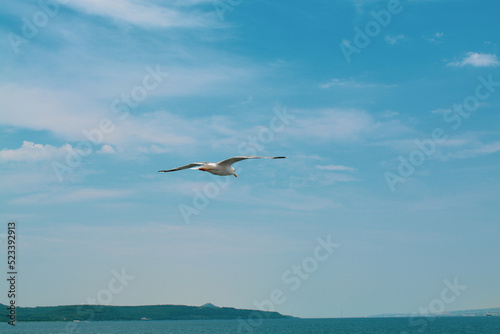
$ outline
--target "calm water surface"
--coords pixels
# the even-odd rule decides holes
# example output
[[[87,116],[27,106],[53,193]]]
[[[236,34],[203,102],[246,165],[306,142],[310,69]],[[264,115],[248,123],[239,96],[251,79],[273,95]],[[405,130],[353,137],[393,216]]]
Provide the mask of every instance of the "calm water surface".
[[[212,334],[237,333],[276,334],[291,333],[295,334],[338,333],[397,333],[401,334],[414,333],[460,333],[465,334],[500,333],[500,317],[455,317],[451,318],[423,318],[410,320],[406,318],[371,318],[349,319],[288,319],[257,321],[218,320],[180,321],[115,321],[68,323],[49,322],[17,323],[15,327],[10,326],[5,323],[0,323],[0,333],[47,334],[166,334]]]

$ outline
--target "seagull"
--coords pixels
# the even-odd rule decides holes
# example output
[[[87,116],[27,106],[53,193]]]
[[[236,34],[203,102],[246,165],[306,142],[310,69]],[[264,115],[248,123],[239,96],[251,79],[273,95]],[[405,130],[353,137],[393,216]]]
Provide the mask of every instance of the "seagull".
[[[252,159],[263,159],[261,158],[270,159],[282,159],[287,158],[283,156],[271,157],[249,156],[239,156],[226,159],[216,163],[208,162],[201,162],[191,163],[187,165],[167,170],[161,170],[158,172],[171,172],[186,169],[196,169],[220,176],[233,175],[237,177],[235,170],[231,165],[241,160]]]

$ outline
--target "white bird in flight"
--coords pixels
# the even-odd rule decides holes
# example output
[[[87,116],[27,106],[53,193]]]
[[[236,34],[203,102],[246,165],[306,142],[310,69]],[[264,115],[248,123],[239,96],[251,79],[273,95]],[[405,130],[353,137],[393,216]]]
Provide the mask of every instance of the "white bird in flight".
[[[228,175],[233,175],[237,177],[235,170],[231,165],[241,160],[252,159],[259,159],[263,158],[268,159],[282,159],[287,157],[282,156],[274,157],[247,156],[238,156],[236,157],[232,157],[216,163],[208,162],[201,162],[191,163],[187,165],[167,170],[161,170],[158,172],[171,172],[186,169],[196,169],[214,174],[215,175],[223,176]]]

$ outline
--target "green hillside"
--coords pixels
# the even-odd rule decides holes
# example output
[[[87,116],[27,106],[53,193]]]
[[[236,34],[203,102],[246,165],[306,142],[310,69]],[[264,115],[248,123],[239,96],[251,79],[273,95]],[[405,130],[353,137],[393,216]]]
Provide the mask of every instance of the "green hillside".
[[[277,312],[269,312],[231,308],[227,307],[217,307],[209,304],[200,307],[194,306],[170,305],[134,306],[109,306],[87,305],[52,306],[44,307],[16,307],[16,321],[101,321],[124,320],[195,320],[248,318],[251,314],[253,318],[256,312],[265,318],[283,318],[287,317]],[[7,306],[0,304],[0,315],[2,323],[8,321],[7,312],[8,314]]]

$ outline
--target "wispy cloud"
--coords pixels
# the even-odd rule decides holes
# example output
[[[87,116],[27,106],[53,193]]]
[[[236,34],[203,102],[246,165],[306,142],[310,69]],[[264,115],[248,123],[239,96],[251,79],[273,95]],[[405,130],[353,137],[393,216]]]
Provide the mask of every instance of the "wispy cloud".
[[[372,126],[374,122],[372,116],[365,112],[354,110],[348,110],[331,109],[327,110],[323,110],[312,117],[304,117],[296,121],[297,127],[295,131],[301,132],[301,136],[310,137],[316,137],[328,140],[357,140],[366,131]]]
[[[470,143],[466,142],[459,146],[469,146],[465,148],[461,148],[441,154],[440,159],[444,161],[459,159],[466,159],[473,158],[479,156],[494,154],[500,151],[500,142],[492,142],[488,143],[476,142]]]
[[[66,189],[56,187],[48,192],[41,192],[36,194],[18,197],[12,200],[11,203],[16,204],[50,204],[59,203],[82,202],[87,202],[107,200],[127,197],[132,194],[132,191],[126,190],[102,189],[98,188]]]
[[[494,54],[488,54],[473,52],[468,52],[465,57],[458,61],[449,62],[447,65],[449,66],[462,67],[468,65],[476,67],[494,67],[500,65],[497,56]]]
[[[198,5],[207,3],[207,1],[188,1],[184,3],[176,1],[169,7],[161,6],[148,2],[130,0],[107,2],[96,0],[87,0],[85,1],[74,1],[67,3],[70,6],[91,15],[97,15],[107,17],[138,26],[149,28],[149,27],[168,28],[194,28],[210,26],[216,22],[215,17],[212,12],[206,13],[192,8]],[[187,11],[182,7],[191,7],[191,10]]]
[[[405,35],[404,34],[400,34],[395,36],[386,35],[384,39],[388,44],[393,45],[397,44],[399,41],[404,39],[405,37]]]
[[[356,88],[390,88],[397,87],[397,85],[384,84],[380,83],[368,83],[353,79],[344,79],[334,78],[329,81],[319,84],[320,88],[329,88],[333,86],[335,87]]]
[[[0,85],[0,98],[4,112],[0,113],[0,124],[29,129],[34,130],[47,130],[59,135],[72,137],[74,133],[81,132],[83,128],[87,128],[95,126],[93,120],[99,120],[99,111],[92,108],[86,100],[81,96],[61,90],[56,91],[38,87],[25,87],[15,84]]]
[[[338,173],[329,173],[324,175],[324,177],[322,181],[325,185],[331,185],[340,182],[347,182],[358,181],[358,179],[351,175]]]
[[[317,168],[321,170],[332,171],[354,171],[355,169],[351,167],[340,165],[316,165],[316,169]]]
[[[442,38],[444,37],[444,32],[438,32],[429,37],[423,36],[423,39],[427,40],[433,43],[438,44],[442,42]]]
[[[431,109],[431,113],[438,114],[443,114],[451,112],[451,109],[447,108],[440,108],[432,110]]]
[[[230,120],[226,117],[216,115],[195,117],[191,116],[177,115],[164,110],[137,114],[129,112],[124,119],[104,106],[93,105],[87,102],[82,98],[62,91],[37,88],[26,88],[15,85],[2,85],[0,89],[0,98],[3,102],[3,108],[8,112],[0,113],[0,123],[11,127],[39,131],[48,131],[57,137],[66,141],[69,146],[56,147],[39,143],[25,142],[20,148],[1,151],[1,157],[5,160],[24,160],[32,154],[31,160],[37,160],[53,157],[64,152],[78,141],[91,140],[93,144],[93,151],[100,150],[100,153],[113,153],[117,146],[126,146],[137,149],[151,146],[152,150],[165,152],[170,148],[202,142],[216,143],[218,139],[222,139],[239,134],[236,130],[232,129]],[[99,125],[103,119],[109,119],[112,130],[104,133],[100,130]],[[87,133],[100,133],[91,135]]]
[[[470,132],[459,135],[452,135],[448,133],[446,138],[443,142],[435,143],[433,151],[427,158],[431,160],[444,161],[449,161],[461,159],[469,159],[494,154],[500,151],[500,142],[487,139],[493,134],[478,132]],[[380,145],[389,147],[399,153],[407,155],[416,150],[422,150],[421,145],[417,143],[431,140],[422,134],[417,138],[404,138],[381,141],[370,144],[376,146]]]
[[[238,190],[237,196],[228,196],[227,200],[243,203],[257,203],[261,206],[268,206],[269,203],[273,203],[273,206],[288,211],[311,211],[322,210],[338,206],[332,199],[313,194],[304,193],[292,188],[284,189],[267,189],[265,193],[255,191],[254,187],[248,187]]]
[[[365,13],[365,7],[373,5],[374,3],[381,2],[381,0],[351,0],[351,1],[355,8],[359,16]]]
[[[316,165],[315,167],[321,171],[322,171],[321,175],[318,181],[326,185],[330,185],[335,184],[341,182],[347,182],[358,181],[358,179],[350,174],[357,169],[342,165]]]
[[[388,138],[405,134],[412,133],[413,130],[398,120],[392,119],[378,119],[364,110],[334,109],[333,108],[313,111],[308,111],[308,116],[298,117],[294,124],[294,128],[290,128],[287,134],[305,138],[320,138],[324,140],[345,141],[355,141],[369,139],[377,139]],[[300,115],[304,112],[296,111],[296,114]]]

